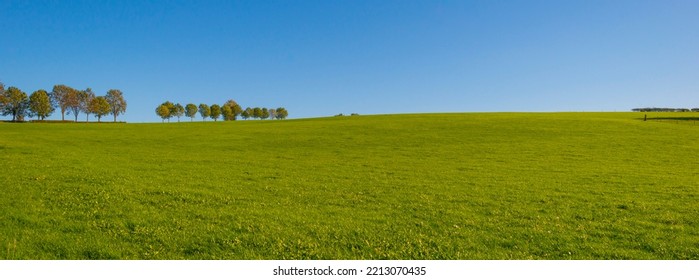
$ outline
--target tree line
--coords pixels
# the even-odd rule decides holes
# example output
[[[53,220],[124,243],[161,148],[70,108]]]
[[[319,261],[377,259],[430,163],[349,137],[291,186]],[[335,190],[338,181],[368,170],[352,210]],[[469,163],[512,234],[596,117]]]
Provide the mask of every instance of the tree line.
[[[699,108],[694,108],[690,109],[684,108],[668,108],[648,107],[646,108],[635,108],[631,110],[634,112],[691,112],[699,112]]]
[[[187,116],[193,121],[197,114],[197,112],[205,122],[208,117],[216,121],[221,117],[227,121],[237,120],[239,116],[246,120],[251,118],[256,119],[284,119],[288,116],[288,112],[285,108],[281,107],[275,109],[271,108],[262,108],[258,107],[252,108],[248,107],[243,110],[241,106],[234,100],[229,100],[222,105],[215,104],[211,105],[203,104],[196,105],[191,103],[183,106],[179,103],[174,103],[167,101],[156,107],[155,114],[162,118],[163,122],[167,119],[169,123],[171,118],[176,117],[179,123],[181,116]]]
[[[42,89],[36,90],[29,96],[19,88],[11,86],[5,90],[4,84],[0,83],[0,112],[3,116],[12,115],[12,122],[25,121],[26,118],[36,117],[39,120],[43,120],[52,114],[56,109],[60,109],[62,121],[65,121],[65,115],[73,114],[76,123],[80,113],[85,113],[87,122],[91,113],[98,118],[98,122],[102,122],[100,118],[112,114],[116,123],[118,116],[126,112],[127,104],[122,92],[117,89],[111,89],[103,96],[97,96],[90,87],[85,90],[78,90],[65,85],[55,85],[52,91],[48,92]]]

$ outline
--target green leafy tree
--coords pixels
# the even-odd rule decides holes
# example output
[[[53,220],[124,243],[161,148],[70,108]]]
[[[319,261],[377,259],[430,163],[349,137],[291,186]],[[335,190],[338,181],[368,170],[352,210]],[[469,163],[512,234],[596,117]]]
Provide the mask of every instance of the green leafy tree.
[[[168,110],[166,115],[160,117],[164,117],[164,119],[168,119],[168,123],[172,117],[176,115],[174,114],[176,110],[175,104],[169,101],[167,101],[163,103],[162,102],[161,106],[165,106]]]
[[[2,114],[6,116],[7,115],[12,115],[12,121],[23,121],[24,117],[29,109],[29,100],[26,94],[17,87],[9,87],[4,93],[4,103],[2,108]]]
[[[169,119],[171,115],[170,110],[167,105],[163,104],[160,104],[156,109],[156,114],[162,118],[162,119],[164,123],[165,119]]]
[[[227,117],[224,113],[224,120],[236,120],[237,118],[242,112],[243,111],[240,105],[235,101],[231,99],[226,102],[222,107],[227,107],[231,108],[230,113]]]
[[[109,103],[106,98],[107,97],[102,96],[98,96],[91,101],[90,106],[90,112],[96,116],[98,117],[98,122],[101,122],[101,117],[108,115],[112,110]]]
[[[81,109],[86,115],[86,122],[89,122],[89,115],[91,114],[90,107],[89,109],[90,104],[95,97],[95,93],[93,92],[91,88],[88,88],[82,92],[81,96],[80,105]]]
[[[211,109],[209,105],[203,103],[199,105],[199,112],[204,122],[211,114]]]
[[[169,101],[167,101],[162,104],[165,105],[166,105],[170,111],[170,117],[173,117],[174,115],[173,113],[175,109],[175,104]]]
[[[260,118],[264,120],[265,119],[269,118],[269,110],[266,108],[262,108],[262,109],[261,113]]]
[[[107,93],[105,97],[110,106],[111,113],[114,117],[114,122],[116,122],[118,115],[125,113],[127,106],[126,100],[124,99],[123,94],[120,90],[116,89],[110,89]]]
[[[61,111],[61,116],[63,121],[65,121],[65,115],[71,104],[71,93],[76,90],[66,85],[55,85],[51,93],[51,97],[53,98],[55,104],[57,104]]]
[[[185,114],[186,116],[191,118],[191,121],[193,121],[196,116],[198,109],[196,105],[191,103],[185,106]]]
[[[49,95],[45,90],[38,90],[30,95],[29,100],[29,110],[36,116],[38,120],[43,120],[54,112],[55,108],[54,108]]]
[[[224,120],[229,121],[229,120],[233,120],[235,119],[233,111],[230,106],[222,106],[221,108],[221,112]]]
[[[248,107],[241,113],[241,117],[246,120],[250,118],[252,115],[252,108]]]
[[[252,117],[255,118],[261,118],[262,114],[262,112],[261,108],[257,107],[255,107],[254,109],[253,107],[253,112]]]
[[[170,115],[177,117],[179,123],[180,121],[180,117],[182,117],[183,116],[185,112],[185,108],[179,103],[178,103],[174,105],[174,111],[170,113],[172,114]]]
[[[280,120],[284,119],[288,116],[288,112],[285,108],[281,107],[280,107],[275,110],[276,112],[276,118]]]
[[[216,121],[221,115],[222,111],[220,106],[216,104],[212,105],[211,105],[210,109],[211,111],[211,115],[210,117]]]

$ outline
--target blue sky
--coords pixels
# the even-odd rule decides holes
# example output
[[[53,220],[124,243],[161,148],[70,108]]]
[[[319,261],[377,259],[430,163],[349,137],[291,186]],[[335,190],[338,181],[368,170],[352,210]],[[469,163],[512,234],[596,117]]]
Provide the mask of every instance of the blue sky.
[[[129,105],[123,120],[134,122],[160,122],[153,110],[162,102],[221,104],[232,98],[245,107],[287,107],[291,118],[326,116],[341,113],[374,114],[424,112],[557,111],[625,111],[642,106],[699,107],[699,1],[592,1],[385,1],[87,1],[4,1],[0,1],[0,82],[29,93],[61,83],[80,89],[89,87],[102,96],[111,88],[122,89]],[[56,112],[49,119],[61,119]]]

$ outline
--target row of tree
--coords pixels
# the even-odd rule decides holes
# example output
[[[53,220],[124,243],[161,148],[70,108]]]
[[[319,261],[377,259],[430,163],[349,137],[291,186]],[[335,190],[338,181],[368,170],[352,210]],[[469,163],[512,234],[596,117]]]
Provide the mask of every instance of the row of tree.
[[[29,96],[17,87],[9,87],[6,91],[4,85],[0,82],[0,111],[3,116],[12,115],[12,121],[24,121],[26,117],[35,117],[40,121],[51,115],[58,107],[61,112],[62,120],[65,121],[65,114],[73,114],[77,123],[78,116],[81,112],[86,114],[86,121],[89,121],[89,115],[94,114],[100,123],[102,117],[110,114],[114,116],[114,123],[119,115],[125,113],[127,105],[122,92],[117,89],[110,89],[105,96],[96,96],[93,91],[89,88],[85,90],[78,90],[65,85],[55,85],[52,91],[48,92],[42,89],[35,91]]]
[[[167,101],[158,106],[155,111],[157,115],[163,119],[163,123],[167,119],[169,123],[171,118],[176,117],[179,123],[181,116],[187,116],[193,121],[198,112],[204,122],[208,117],[216,121],[221,117],[227,121],[237,120],[239,116],[246,120],[251,118],[255,119],[284,119],[288,116],[288,112],[283,106],[276,109],[270,108],[261,108],[257,107],[253,108],[248,107],[244,111],[238,103],[233,100],[229,100],[221,106],[217,104],[209,105],[203,103],[198,106],[191,103],[183,106],[179,103],[174,103]]]
[[[649,107],[647,108],[636,108],[632,109],[632,111],[637,112],[691,112],[699,112],[699,108],[688,109],[686,108],[665,108]]]

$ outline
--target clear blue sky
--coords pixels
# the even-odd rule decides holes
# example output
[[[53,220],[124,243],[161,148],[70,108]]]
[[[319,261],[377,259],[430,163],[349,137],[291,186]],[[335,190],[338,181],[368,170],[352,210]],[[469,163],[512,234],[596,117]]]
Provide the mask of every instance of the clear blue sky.
[[[162,102],[221,104],[232,98],[245,107],[287,107],[291,118],[325,116],[343,113],[378,114],[385,113],[497,111],[625,111],[641,106],[699,107],[699,1],[588,0],[574,1],[418,1],[356,0],[287,1],[0,1],[0,82],[30,92],[62,83],[80,89],[89,87],[102,96],[111,88],[122,89],[129,104],[124,120],[131,122],[159,122],[153,110]],[[54,113],[50,119],[60,119],[60,113]]]

